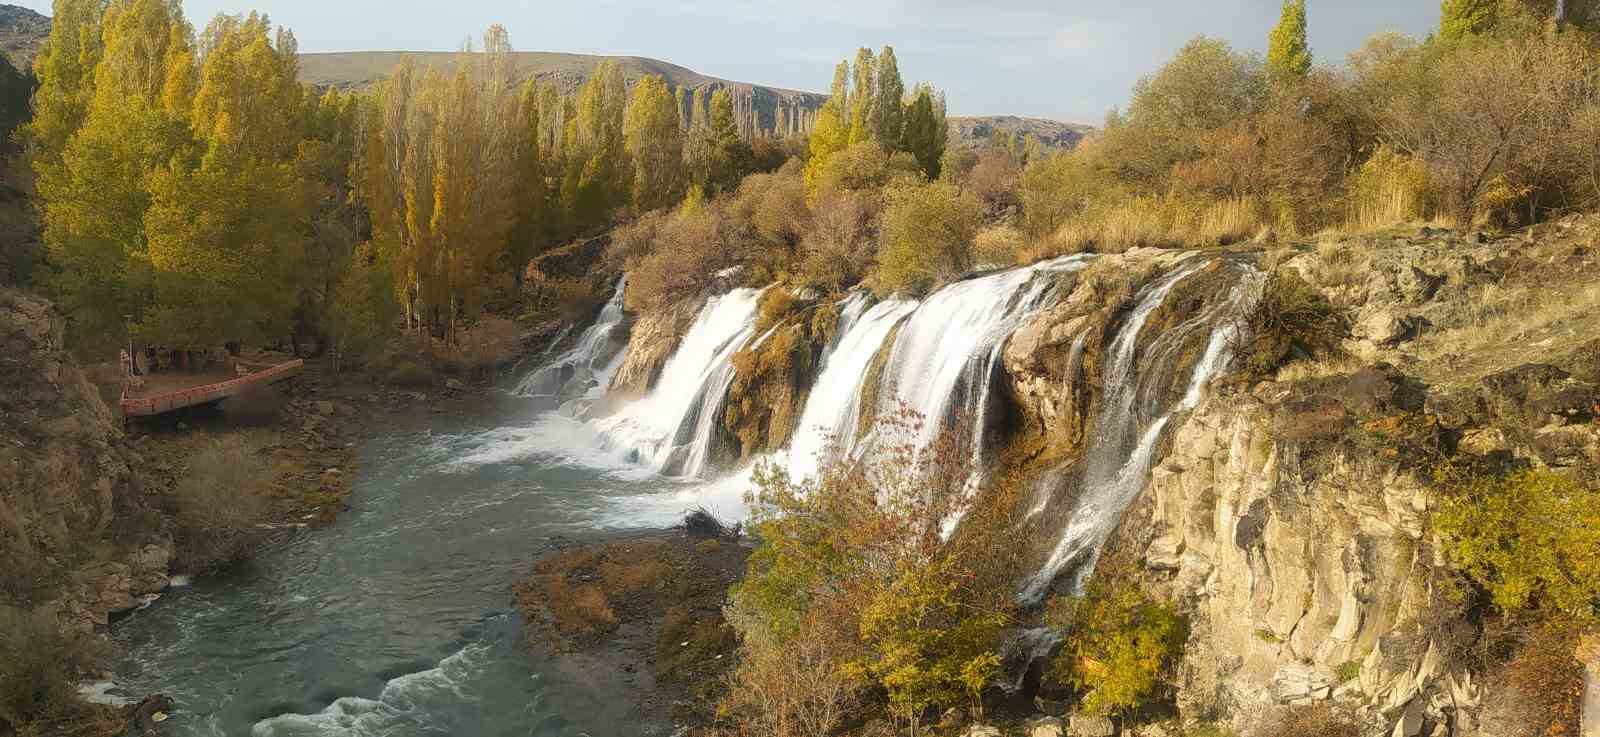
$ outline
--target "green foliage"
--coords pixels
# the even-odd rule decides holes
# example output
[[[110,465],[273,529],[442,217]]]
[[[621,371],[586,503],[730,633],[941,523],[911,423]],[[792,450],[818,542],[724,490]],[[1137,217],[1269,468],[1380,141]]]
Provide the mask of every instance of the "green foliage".
[[[1442,0],[1440,15],[1439,38],[1449,41],[1456,41],[1491,31],[1497,22],[1500,0]]]
[[[568,122],[564,142],[564,153],[568,158],[562,189],[562,205],[579,228],[604,223],[614,210],[627,202],[631,194],[632,176],[624,136],[624,118],[627,99],[624,77],[614,60],[603,61],[579,90],[574,118]]]
[[[958,277],[972,267],[971,245],[983,218],[983,207],[976,197],[947,184],[934,183],[899,187],[890,191],[883,221],[879,255],[878,286],[883,291],[905,291],[916,294],[926,293],[940,284]]]
[[[330,335],[341,358],[360,364],[382,347],[384,340],[392,334],[400,314],[400,307],[394,296],[395,291],[388,268],[363,251],[353,261],[334,291],[329,323]]]
[[[1066,645],[1052,662],[1048,675],[1057,682],[1069,684],[1084,692],[1081,705],[1087,712],[1103,715],[1126,713],[1140,708],[1158,694],[1165,676],[1180,654],[1187,633],[1184,621],[1173,606],[1149,599],[1132,583],[1109,583],[1103,576],[1092,581],[1084,596],[1073,604]]]
[[[964,699],[979,707],[981,692],[999,675],[1000,657],[995,647],[1009,618],[1000,613],[964,611],[950,560],[943,560],[930,565],[909,568],[869,602],[863,611],[860,627],[868,652],[845,667],[850,671],[868,674],[887,690],[891,706],[911,720],[931,706],[951,706]]]
[[[1593,619],[1598,615],[1596,593],[1600,588],[1600,491],[1572,478],[1549,471],[1523,470],[1503,477],[1479,475],[1445,482],[1449,493],[1431,519],[1445,542],[1450,561],[1488,591],[1497,607],[1508,612],[1536,609],[1558,612],[1572,617]]]
[[[948,137],[948,127],[945,118],[945,105],[941,95],[935,100],[935,94],[929,86],[919,84],[914,91],[912,100],[906,109],[900,143],[900,149],[911,153],[927,179],[936,181],[939,177],[941,161]]]
[[[1269,45],[1266,61],[1268,71],[1275,79],[1284,80],[1303,78],[1310,72],[1312,65],[1312,55],[1307,42],[1306,0],[1284,0],[1280,21],[1270,34]]]
[[[657,76],[647,75],[636,84],[632,99],[627,107],[624,126],[626,148],[635,168],[631,200],[637,209],[644,211],[670,206],[681,198],[684,184],[682,133],[679,124],[679,112],[665,80]]]
[[[1259,375],[1268,374],[1290,359],[1322,359],[1341,355],[1343,340],[1349,332],[1349,319],[1345,311],[1332,305],[1319,291],[1291,269],[1278,269],[1269,275],[1262,296],[1250,318],[1250,340],[1242,346],[1246,368]]]
[[[870,685],[883,689],[896,713],[916,724],[925,710],[971,703],[998,675],[1000,635],[1013,605],[1006,586],[988,584],[1011,527],[979,515],[967,521],[962,534],[946,544],[936,532],[962,495],[967,461],[951,435],[920,454],[907,442],[923,421],[907,410],[877,419],[867,451],[856,457],[825,456],[816,477],[796,481],[772,466],[758,468],[751,498],[757,547],[749,559],[746,575],[730,594],[729,620],[741,634],[741,661],[758,665],[787,652],[811,665],[796,675],[830,673],[831,688],[858,692]],[[846,696],[814,685],[806,687],[806,705],[836,704]],[[741,681],[731,694],[770,692],[774,685]],[[760,723],[761,716],[749,716],[752,704],[730,705],[746,724]],[[815,734],[778,729],[775,734]]]

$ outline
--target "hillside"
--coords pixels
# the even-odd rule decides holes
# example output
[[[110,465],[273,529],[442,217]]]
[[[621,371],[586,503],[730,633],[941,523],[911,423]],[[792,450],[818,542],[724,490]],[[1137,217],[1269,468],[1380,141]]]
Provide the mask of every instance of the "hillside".
[[[675,87],[719,89],[726,88],[733,92],[737,107],[749,106],[756,112],[759,127],[771,131],[777,124],[777,110],[785,109],[784,121],[808,120],[826,99],[825,95],[715,78],[664,61],[634,56],[602,56],[552,52],[518,52],[513,55],[517,75],[555,83],[565,92],[574,92],[602,61],[610,59],[619,63],[629,85],[645,75],[660,75]],[[301,80],[314,85],[339,87],[347,90],[364,88],[383,80],[405,55],[410,55],[420,64],[447,71],[454,68],[458,54],[450,52],[371,51],[367,52],[311,53],[301,54]]]
[[[1095,129],[1091,126],[1045,119],[1010,116],[970,116],[950,118],[949,143],[954,146],[980,147],[989,144],[996,130],[1011,135],[1032,135],[1048,147],[1057,148],[1072,148],[1084,137]]]
[[[27,69],[50,32],[51,22],[49,18],[27,8],[6,4],[0,4],[0,48],[18,69]]]

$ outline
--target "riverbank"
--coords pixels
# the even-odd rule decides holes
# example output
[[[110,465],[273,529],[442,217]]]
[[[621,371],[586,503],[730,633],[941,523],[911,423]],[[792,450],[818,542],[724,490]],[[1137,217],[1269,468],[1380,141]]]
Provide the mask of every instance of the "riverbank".
[[[550,656],[561,670],[582,673],[596,691],[625,695],[635,709],[652,720],[670,720],[672,728],[707,725],[713,718],[738,643],[722,615],[727,588],[740,578],[751,550],[747,540],[717,525],[705,524],[707,517],[693,516],[689,523],[674,529],[631,534],[619,540],[588,544],[558,540],[533,564],[529,575],[514,587],[515,604],[524,617],[527,646]]]

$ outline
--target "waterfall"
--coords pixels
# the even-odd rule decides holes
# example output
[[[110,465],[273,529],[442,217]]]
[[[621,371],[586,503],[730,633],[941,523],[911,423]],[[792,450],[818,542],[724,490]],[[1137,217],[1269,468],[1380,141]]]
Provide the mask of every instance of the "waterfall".
[[[971,430],[965,451],[975,469],[982,469],[988,448],[987,437],[990,426],[990,392],[1006,341],[1019,326],[1059,299],[1056,275],[1085,268],[1090,257],[1072,256],[956,283],[939,290],[921,304],[903,326],[892,347],[882,379],[878,413],[892,413],[904,407],[918,412],[923,421],[910,440],[915,448],[929,448],[957,417],[967,420]],[[947,537],[964,514],[964,504],[957,504],[943,528]],[[981,470],[970,476],[963,495],[965,501],[982,481]]]
[[[664,368],[656,384],[645,397],[621,409],[617,414],[591,423],[611,447],[626,452],[632,459],[657,471],[700,473],[709,457],[709,449],[703,446],[711,441],[717,414],[732,378],[731,358],[752,338],[758,301],[764,290],[741,288],[708,300]]]
[[[582,333],[572,347],[526,375],[512,391],[516,395],[572,399],[605,390],[623,357],[624,337],[619,329],[624,319],[623,299],[626,287],[626,275],[616,285],[614,294],[601,311],[594,324]],[[569,325],[551,345],[552,350],[570,330]]]
[[[864,294],[857,294],[849,299],[842,310],[838,335],[812,388],[783,464],[793,480],[801,481],[814,476],[829,449],[849,449],[854,442],[864,378],[873,359],[894,327],[917,308],[917,302],[896,299],[886,300],[867,307],[871,299]]]
[[[1226,370],[1245,315],[1259,299],[1262,279],[1252,268],[1235,284],[1228,297],[1215,307],[1178,325],[1150,343],[1143,355],[1136,348],[1149,315],[1164,303],[1171,290],[1205,265],[1200,263],[1180,267],[1170,275],[1143,290],[1133,311],[1111,345],[1103,383],[1105,394],[1098,412],[1100,428],[1087,455],[1087,467],[1079,483],[1080,493],[1045,565],[1027,580],[1019,598],[1026,602],[1037,602],[1064,571],[1074,566],[1074,586],[1079,589],[1093,569],[1103,545],[1146,482],[1163,432],[1174,417],[1197,406],[1210,382]],[[1175,353],[1186,337],[1199,328],[1210,330],[1206,348],[1193,368],[1183,395],[1153,419],[1148,414],[1162,388],[1157,382],[1175,360]]]

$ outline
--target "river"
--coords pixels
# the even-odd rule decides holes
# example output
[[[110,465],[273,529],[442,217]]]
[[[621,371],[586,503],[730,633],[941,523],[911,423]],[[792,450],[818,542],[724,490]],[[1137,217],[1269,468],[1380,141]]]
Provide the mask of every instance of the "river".
[[[179,704],[170,724],[172,734],[283,737],[294,735],[477,736],[670,734],[672,727],[622,705],[628,701],[595,686],[594,674],[562,666],[524,645],[520,617],[510,605],[510,588],[554,537],[597,541],[629,527],[665,526],[675,513],[673,482],[605,458],[528,450],[530,442],[539,448],[582,447],[569,441],[542,445],[530,432],[566,435],[582,428],[554,417],[525,430],[526,419],[546,409],[533,400],[505,396],[476,415],[446,419],[426,430],[390,430],[366,441],[348,508],[330,527],[283,531],[248,564],[170,591],[112,627],[122,657],[115,684],[123,694],[167,693]]]

